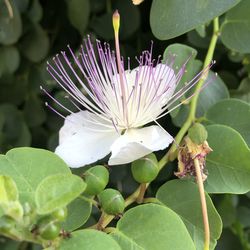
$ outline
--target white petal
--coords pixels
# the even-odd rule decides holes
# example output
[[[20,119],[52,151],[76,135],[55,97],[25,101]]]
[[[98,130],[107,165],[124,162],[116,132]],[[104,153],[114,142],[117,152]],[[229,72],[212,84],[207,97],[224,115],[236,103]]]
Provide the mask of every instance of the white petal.
[[[122,135],[115,141],[111,147],[112,154],[109,160],[109,165],[116,165],[128,163],[140,158],[152,152],[164,149],[173,141],[173,137],[168,133],[158,126],[154,125],[152,126],[139,129],[130,129],[126,131],[124,135]]]
[[[105,121],[96,115],[91,113],[87,111],[82,111],[70,115],[66,117],[65,122],[59,133],[59,145],[56,149],[55,153],[61,157],[70,167],[75,168],[83,166],[94,162],[106,156],[110,152],[110,148],[113,143],[120,135],[114,129],[110,129],[104,126],[110,126],[110,123]],[[100,121],[100,124],[93,122],[97,122]]]

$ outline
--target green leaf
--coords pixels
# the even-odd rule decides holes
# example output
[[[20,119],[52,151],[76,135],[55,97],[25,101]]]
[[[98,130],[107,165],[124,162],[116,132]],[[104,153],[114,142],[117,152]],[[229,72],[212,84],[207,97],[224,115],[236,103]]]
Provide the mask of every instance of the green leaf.
[[[77,198],[68,205],[68,215],[65,222],[62,223],[62,228],[63,228],[67,231],[72,231],[78,228],[83,225],[87,221],[91,214],[92,207],[91,203],[81,198]]]
[[[0,148],[1,152],[8,150],[9,148],[16,147],[23,145],[29,146],[31,142],[31,136],[26,124],[25,125],[24,120],[21,114],[14,105],[4,104],[0,106],[0,112],[2,119],[2,123],[0,133],[1,133],[0,142]]]
[[[236,51],[243,53],[250,53],[250,17],[249,13],[250,5],[250,1],[246,0],[242,0],[239,4],[232,9],[226,14],[225,19],[221,26],[221,39],[224,45],[230,49]]]
[[[165,40],[176,37],[185,33],[201,25],[206,23],[216,17],[224,13],[235,5],[240,1],[238,0],[223,0],[219,1],[213,0],[208,1],[206,0],[191,0],[187,1],[177,0],[154,0],[151,7],[150,18],[150,23],[153,34],[160,40]]]
[[[17,7],[15,2],[11,0],[8,1],[11,7],[11,9],[13,13],[10,13],[4,0],[0,0],[0,8],[1,12],[0,19],[0,44],[8,45],[13,44],[18,40],[22,33],[22,23],[19,11]],[[13,16],[9,15],[13,14]]]
[[[16,47],[12,46],[5,46],[1,48],[0,49],[0,78],[2,74],[9,74],[13,73],[18,69],[20,61],[20,57],[19,52]]]
[[[28,17],[34,22],[40,22],[42,18],[43,14],[43,10],[41,5],[39,1],[37,0],[33,0],[31,3],[31,5],[27,13]]]
[[[25,103],[23,111],[24,115],[24,117],[29,127],[33,127],[41,125],[42,123],[46,121],[46,114],[44,109],[44,105],[45,106],[37,96],[33,94],[30,94],[27,99]]]
[[[51,152],[46,150],[41,149],[29,148],[24,147],[22,148],[16,148],[8,151],[6,155],[0,155],[0,174],[11,176],[15,181],[19,191],[20,198],[23,202],[26,201],[34,202],[34,194],[36,189],[38,185],[42,180],[48,176],[53,175],[59,173],[65,173],[69,175],[70,171],[68,167],[58,156]]]
[[[202,116],[208,109],[216,103],[223,99],[225,99],[229,98],[229,92],[225,84],[222,80],[218,75],[216,77],[215,74],[211,71],[210,70],[207,79],[205,83],[210,82],[204,89],[200,92],[198,100],[196,115],[198,116]]]
[[[24,100],[26,95],[27,87],[27,80],[25,75],[16,75],[16,76],[12,74],[13,75],[5,75],[4,77],[0,78],[0,87],[1,85],[0,97],[1,103],[11,103],[16,105],[20,105]]]
[[[250,144],[250,104],[244,102],[240,100],[234,99],[230,99],[226,100],[223,100],[219,102],[214,105],[208,110],[206,114],[206,119],[207,117],[208,121],[214,124],[219,124],[226,125],[238,131],[242,136],[249,146]]]
[[[108,234],[95,230],[87,229],[85,230],[81,230],[73,232],[70,238],[65,240],[61,241],[60,248],[62,250],[78,250],[82,249],[91,250],[105,250],[103,249],[112,250],[121,250],[120,246],[117,244],[115,240],[113,240],[111,236],[107,235]]]
[[[52,212],[58,209],[66,206],[80,195],[84,191],[86,187],[86,183],[78,176],[71,174],[58,174],[52,175],[47,177],[41,181],[37,188],[35,192],[35,200],[38,214],[47,214]]]
[[[240,194],[248,192],[250,189],[250,184],[249,180],[250,176],[250,151],[247,145],[239,133],[233,129],[229,127],[222,125],[211,125],[206,127],[208,132],[208,140],[209,146],[214,150],[207,157],[207,161],[208,177],[205,184],[206,191],[210,193],[231,193]]]
[[[118,9],[119,11],[121,20],[120,21],[121,24],[119,34],[120,32],[120,37],[121,39],[125,39],[129,37],[133,34],[139,29],[140,23],[140,13],[137,7],[132,4],[132,1],[117,0],[112,4],[113,10]],[[112,18],[113,12],[109,12],[99,16],[94,16],[91,22],[91,27],[95,32],[98,36],[100,36],[106,40],[110,40],[114,38],[114,33],[112,23]],[[127,13],[129,13],[129,18],[127,18]]]
[[[190,249],[194,250],[195,248],[190,236],[184,224],[178,215],[173,211],[166,207],[160,205],[152,204],[148,204],[144,205],[138,206],[127,211],[123,216],[117,223],[117,229],[113,232],[111,234],[121,246],[121,248],[125,250],[129,250],[136,249],[136,250],[151,249],[157,250],[168,249],[174,250],[181,249],[189,250]]]
[[[229,227],[233,225],[233,224],[236,220],[236,210],[234,202],[235,198],[233,195],[226,194],[222,199],[217,205],[217,210],[219,213],[223,222],[223,227]]]
[[[217,244],[216,250],[230,250],[243,249],[239,238],[230,230],[229,229],[225,229],[224,231],[223,229],[222,235],[219,241],[218,242],[218,246]]]
[[[177,180],[173,180],[168,182],[161,186],[157,192],[156,196],[161,202],[174,211],[179,215],[185,224],[195,244],[197,250],[203,250],[204,244],[204,229],[202,212],[199,192],[198,188],[196,184],[189,181]],[[210,249],[214,249],[216,244],[216,240],[219,239],[222,229],[222,223],[220,217],[213,204],[211,199],[207,193],[206,194],[207,208],[208,212],[209,222],[211,226],[210,229]]]
[[[241,82],[237,90],[233,90],[230,92],[232,97],[240,99],[249,103],[250,105],[250,78],[246,77],[248,78],[244,78]]]
[[[203,116],[206,111],[212,106],[218,102],[223,99],[229,98],[229,94],[228,90],[226,86],[219,76],[215,76],[215,74],[211,71],[210,70],[206,81],[205,84],[209,82],[211,82],[203,88],[199,94],[197,106],[196,115],[198,117]],[[182,105],[174,111],[170,113],[172,118],[175,125],[181,127],[187,117],[189,111],[189,107],[186,105]],[[195,74],[197,74],[198,70],[197,72],[192,76],[193,78]],[[187,96],[191,96],[190,92]]]
[[[18,192],[17,187],[15,183],[11,177],[7,176],[0,175],[0,203],[2,202],[17,201],[18,199]]]
[[[45,58],[48,53],[49,49],[49,38],[47,34],[42,28],[39,24],[34,24],[32,28],[29,31],[22,39],[20,43],[20,49],[24,56],[28,59],[33,62],[39,62]]]
[[[89,0],[66,0],[67,5],[68,9],[68,16],[69,20],[73,27],[77,29],[81,35],[84,35],[84,33],[88,23],[90,12],[90,7]]]

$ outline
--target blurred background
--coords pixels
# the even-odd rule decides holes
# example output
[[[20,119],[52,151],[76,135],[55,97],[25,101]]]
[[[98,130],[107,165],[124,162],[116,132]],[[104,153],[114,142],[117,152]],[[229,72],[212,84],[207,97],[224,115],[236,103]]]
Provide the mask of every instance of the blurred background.
[[[89,34],[93,40],[97,39],[108,42],[114,47],[112,23],[112,14],[115,9],[119,10],[121,17],[120,43],[122,56],[131,58],[132,67],[136,65],[135,56],[139,55],[144,50],[149,49],[152,41],[154,42],[153,54],[155,58],[163,54],[168,45],[175,43],[182,43],[198,50],[197,59],[203,60],[211,37],[212,27],[209,23],[178,37],[165,41],[161,41],[154,37],[150,25],[150,12],[152,1],[148,0],[137,6],[133,5],[131,0],[14,0],[0,0],[0,153],[4,153],[13,147],[28,146],[43,148],[53,151],[58,142],[58,131],[63,123],[63,119],[47,108],[44,104],[49,98],[40,91],[40,84],[44,87],[55,97],[67,106],[64,93],[52,79],[46,70],[46,64],[59,52],[66,49],[69,43],[74,51],[78,50],[85,36]],[[224,227],[222,237],[219,241],[217,249],[222,250],[250,249],[249,243],[250,227],[250,194],[238,196],[234,195],[217,195],[212,197],[223,221]],[[212,69],[219,73],[220,88],[215,91],[221,95],[221,99],[231,96],[250,102],[250,82],[249,78],[250,70],[250,55],[238,53],[227,48],[219,41],[215,54],[216,64]],[[118,186],[126,194],[132,193],[137,185],[132,179],[128,168],[112,168],[111,179],[111,185]],[[169,167],[163,170],[151,188],[150,192],[154,192],[156,188],[168,179],[173,178],[173,172],[176,168],[176,164],[170,163]],[[183,118],[171,115],[173,119],[169,116],[162,119],[161,124],[169,130],[176,134]],[[15,243],[6,243],[6,239],[0,238],[0,249],[17,249]],[[64,115],[68,114],[50,101],[51,105]]]

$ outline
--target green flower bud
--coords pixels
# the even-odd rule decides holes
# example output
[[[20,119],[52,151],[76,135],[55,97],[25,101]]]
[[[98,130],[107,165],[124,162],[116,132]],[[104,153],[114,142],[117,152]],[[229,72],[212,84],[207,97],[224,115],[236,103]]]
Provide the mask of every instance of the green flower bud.
[[[153,181],[157,176],[159,171],[157,158],[156,157],[153,153],[150,154],[144,157],[133,162],[131,168],[132,174],[135,180],[139,183],[147,183]]]
[[[39,220],[38,225],[38,230],[41,237],[46,240],[52,240],[59,236],[59,235],[61,228],[59,223],[52,219],[52,217],[48,216],[49,217],[44,217]]]
[[[188,134],[189,138],[193,141],[192,142],[198,145],[203,144],[201,143],[205,143],[203,142],[206,141],[208,135],[207,132],[206,128],[201,124],[200,123],[196,123],[188,130]]]
[[[58,221],[60,221],[60,222],[65,220],[67,216],[68,212],[67,214],[67,208],[65,208],[67,207],[61,208],[55,211],[50,215]]]
[[[84,192],[89,195],[96,195],[103,191],[107,184],[108,184],[109,178],[109,173],[107,169],[103,166],[99,165],[96,166],[91,168],[85,172],[84,176],[87,186]]]
[[[119,191],[112,189],[108,188],[110,189],[106,189],[99,194],[98,198],[100,202],[102,208],[106,213],[111,215],[115,215],[119,214],[123,212],[125,208],[125,203],[124,199]]]

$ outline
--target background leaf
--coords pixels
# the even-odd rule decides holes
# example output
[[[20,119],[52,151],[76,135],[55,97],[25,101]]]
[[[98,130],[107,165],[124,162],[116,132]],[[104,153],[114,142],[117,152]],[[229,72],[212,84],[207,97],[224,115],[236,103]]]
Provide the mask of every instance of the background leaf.
[[[232,50],[237,51],[243,53],[250,53],[250,46],[249,42],[250,38],[250,14],[249,16],[250,2],[247,0],[242,0],[239,4],[232,9],[226,14],[225,19],[221,26],[221,39],[225,46]]]
[[[90,9],[89,0],[66,0],[67,5],[68,9],[68,17],[73,27],[74,27],[78,30],[81,35],[83,35],[87,26],[90,13]]]
[[[42,180],[48,176],[55,174],[60,173],[70,174],[70,171],[66,164],[57,156],[51,152],[42,149],[28,148],[18,148],[8,151],[6,155],[0,155],[0,173],[4,175],[8,175],[12,177],[16,183],[18,188],[21,201],[28,201],[34,204],[34,194],[36,189],[38,185]]]
[[[138,250],[147,249],[155,249],[153,250],[168,249],[175,250],[179,249],[194,250],[195,248],[193,243],[184,224],[181,220],[179,216],[174,212],[168,208],[159,205],[153,204],[146,204],[131,209],[127,211],[117,224],[117,229],[111,234],[121,246],[122,250],[130,250],[134,249]]]
[[[63,222],[62,227],[63,228],[68,231],[72,231],[78,228],[84,224],[88,219],[90,217],[92,208],[92,204],[89,202],[81,198],[77,198],[71,202],[68,206],[68,215],[65,222]]]
[[[248,145],[249,147],[250,143],[250,104],[248,104],[240,100],[234,99],[227,99],[229,100],[224,100],[217,103],[208,110],[206,114],[206,119],[207,117],[208,121],[214,124],[221,124],[226,125],[238,131],[242,136]]]
[[[197,185],[191,181],[177,180],[173,180],[168,182],[161,186],[157,192],[156,197],[165,205],[169,208],[176,212],[181,218],[185,224],[195,244],[197,250],[203,250],[204,246],[204,230],[201,207],[199,191]],[[214,249],[217,240],[220,236],[222,229],[222,223],[220,217],[215,208],[210,198],[206,192],[206,197],[208,213],[209,221],[210,225],[212,225],[210,228],[211,239],[210,240],[210,249]]]
[[[63,208],[75,199],[84,191],[86,187],[86,183],[79,177],[75,175],[69,174],[58,174],[52,175],[47,177],[40,182],[36,189],[35,194],[35,200],[38,214],[48,214],[60,208]]]
[[[213,0],[208,1],[206,0],[193,0],[189,1],[175,0],[153,0],[150,15],[150,23],[152,30],[153,34],[159,39],[164,40],[170,39],[185,33],[213,19],[213,18],[222,14],[235,5],[240,1],[238,0],[223,0],[219,1]]]
[[[248,192],[250,189],[250,184],[249,180],[250,176],[250,151],[243,139],[238,132],[231,128],[223,125],[211,125],[206,127],[208,132],[208,140],[209,146],[214,150],[207,157],[207,167],[209,175],[206,181],[206,191],[210,193],[231,193],[240,194]]]
[[[63,250],[77,250],[81,249],[92,250],[101,250],[105,249],[110,250],[121,250],[121,249],[114,239],[112,239],[112,237],[100,231],[87,229],[89,230],[81,230],[73,232],[71,237],[68,239],[63,240],[60,245],[60,249]]]

